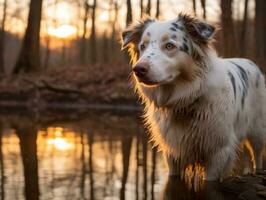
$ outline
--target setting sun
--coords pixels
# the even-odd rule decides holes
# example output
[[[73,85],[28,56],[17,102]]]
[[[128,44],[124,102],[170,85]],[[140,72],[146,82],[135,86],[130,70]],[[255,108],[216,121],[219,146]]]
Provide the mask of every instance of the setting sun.
[[[49,145],[53,145],[57,150],[62,150],[60,151],[67,150],[68,150],[72,148],[73,146],[73,144],[69,143],[66,138],[62,138],[56,137],[58,138],[49,138],[47,141],[47,142]]]
[[[60,38],[68,38],[72,36],[77,33],[77,31],[76,27],[75,27],[71,25],[61,25],[61,26],[54,28],[56,27],[49,27],[48,30],[48,34],[52,36],[54,36]]]

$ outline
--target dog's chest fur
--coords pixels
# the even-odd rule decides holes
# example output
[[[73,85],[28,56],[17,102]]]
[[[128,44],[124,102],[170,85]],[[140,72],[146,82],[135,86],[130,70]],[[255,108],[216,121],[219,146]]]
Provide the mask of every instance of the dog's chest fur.
[[[201,97],[196,99],[193,103],[180,109],[157,108],[153,105],[150,105],[147,110],[146,117],[147,123],[151,126],[152,138],[157,145],[158,143],[164,152],[175,156],[184,158],[184,164],[199,162],[204,163],[220,149],[223,145],[229,141],[227,135],[218,131],[225,131],[224,127],[217,130],[217,126],[221,126],[221,123],[228,111],[227,106],[222,98],[217,107],[217,102],[213,103],[209,101],[204,97]]]

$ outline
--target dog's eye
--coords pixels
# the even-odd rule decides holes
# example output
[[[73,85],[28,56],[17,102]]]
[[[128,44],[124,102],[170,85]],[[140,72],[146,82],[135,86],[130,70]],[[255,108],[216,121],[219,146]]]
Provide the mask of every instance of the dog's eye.
[[[146,48],[145,44],[141,44],[140,47],[141,52],[142,51]]]
[[[174,49],[175,47],[175,45],[171,43],[167,43],[166,45],[165,43],[165,49],[170,50]]]

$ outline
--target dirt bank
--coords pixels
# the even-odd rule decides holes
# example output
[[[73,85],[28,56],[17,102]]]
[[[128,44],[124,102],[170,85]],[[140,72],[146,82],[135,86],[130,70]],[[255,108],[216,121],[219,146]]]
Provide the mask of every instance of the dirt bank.
[[[131,105],[136,105],[136,100],[131,87],[129,79],[130,67],[125,64],[119,63],[109,64],[82,67],[60,68],[47,70],[46,72],[38,73],[22,74],[11,76],[2,76],[0,80],[0,105],[5,106],[16,106],[20,105],[33,106],[43,106],[51,104],[80,105],[94,104]]]

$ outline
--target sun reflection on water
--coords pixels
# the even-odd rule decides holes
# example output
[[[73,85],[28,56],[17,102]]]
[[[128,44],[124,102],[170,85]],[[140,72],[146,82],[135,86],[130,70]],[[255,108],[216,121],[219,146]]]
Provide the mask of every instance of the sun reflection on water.
[[[74,148],[74,144],[65,136],[63,135],[63,131],[64,129],[60,127],[49,127],[47,130],[48,137],[46,141],[46,144],[51,146],[58,150],[62,151],[67,150],[73,149]],[[49,146],[48,147],[49,149]]]

